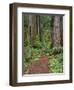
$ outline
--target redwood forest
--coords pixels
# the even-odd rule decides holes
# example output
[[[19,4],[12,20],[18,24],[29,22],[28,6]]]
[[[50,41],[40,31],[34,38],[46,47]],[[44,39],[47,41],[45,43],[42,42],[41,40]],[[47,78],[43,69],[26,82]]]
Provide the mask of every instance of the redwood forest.
[[[63,73],[63,15],[54,15],[46,14],[48,15],[44,14],[27,14],[23,13],[23,25],[24,41],[23,39],[24,43],[24,49],[23,47],[24,55],[24,64],[23,62],[24,66],[24,74],[37,74],[54,73]]]

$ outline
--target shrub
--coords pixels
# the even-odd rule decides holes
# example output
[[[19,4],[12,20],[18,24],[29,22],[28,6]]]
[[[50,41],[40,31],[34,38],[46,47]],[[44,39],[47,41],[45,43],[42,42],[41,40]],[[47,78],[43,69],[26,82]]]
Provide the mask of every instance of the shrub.
[[[52,58],[49,62],[50,66],[49,67],[51,72],[54,73],[62,73],[63,71],[63,54],[61,53],[59,54],[58,54],[52,57]]]

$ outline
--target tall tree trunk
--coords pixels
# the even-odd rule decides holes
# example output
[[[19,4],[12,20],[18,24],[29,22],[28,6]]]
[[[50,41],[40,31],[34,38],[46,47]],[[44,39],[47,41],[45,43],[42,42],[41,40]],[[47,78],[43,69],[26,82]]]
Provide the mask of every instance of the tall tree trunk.
[[[30,36],[30,40],[32,46],[34,39],[35,41],[36,33],[36,15],[29,15],[29,26]]]
[[[60,20],[61,16],[54,16],[53,31],[53,36],[52,34],[53,42],[53,47],[60,47],[61,45],[61,21]]]
[[[40,26],[40,22],[39,18],[40,20],[39,15],[37,15],[36,18],[37,30],[37,34],[39,35]]]
[[[32,45],[32,15],[29,15],[29,24],[28,28],[30,37],[30,42]]]
[[[44,40],[43,39],[43,26],[41,22],[40,24],[40,41]]]
[[[42,38],[42,30],[40,20],[40,16],[38,15],[37,14],[36,18],[37,30],[37,34],[38,34],[40,38],[40,42]]]
[[[61,33],[61,46],[63,46],[63,17],[61,15],[60,22],[61,26],[60,24]]]

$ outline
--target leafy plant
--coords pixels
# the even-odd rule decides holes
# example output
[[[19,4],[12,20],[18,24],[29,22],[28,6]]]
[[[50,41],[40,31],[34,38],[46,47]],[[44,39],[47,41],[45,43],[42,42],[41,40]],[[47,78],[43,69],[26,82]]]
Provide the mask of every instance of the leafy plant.
[[[26,62],[30,62],[31,56],[31,47],[30,46],[26,46],[24,49],[25,53],[24,51],[24,55]]]
[[[58,54],[63,53],[63,48],[61,47],[55,47],[51,49],[50,50],[50,55],[54,55]]]
[[[39,60],[39,58],[41,55],[41,50],[36,48],[32,48],[32,54],[31,58],[32,56],[32,61]]]
[[[41,47],[42,49],[42,41],[41,43],[39,35],[36,35],[36,37],[33,43],[33,47],[36,48],[40,49]]]
[[[49,61],[50,65],[49,67],[51,72],[54,73],[62,73],[63,71],[63,54],[61,53],[59,54],[58,54],[54,56],[51,57],[53,58]]]

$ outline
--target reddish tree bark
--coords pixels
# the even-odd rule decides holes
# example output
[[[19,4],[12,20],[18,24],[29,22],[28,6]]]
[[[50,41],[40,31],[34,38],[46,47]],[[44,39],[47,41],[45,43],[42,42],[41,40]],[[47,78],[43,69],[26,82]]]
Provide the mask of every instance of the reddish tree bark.
[[[53,31],[52,35],[53,41],[52,39],[53,43],[53,47],[60,47],[61,46],[61,42],[63,42],[62,37],[62,30],[60,29],[64,29],[61,27],[63,27],[61,21],[62,23],[61,18],[61,16],[54,16]]]

